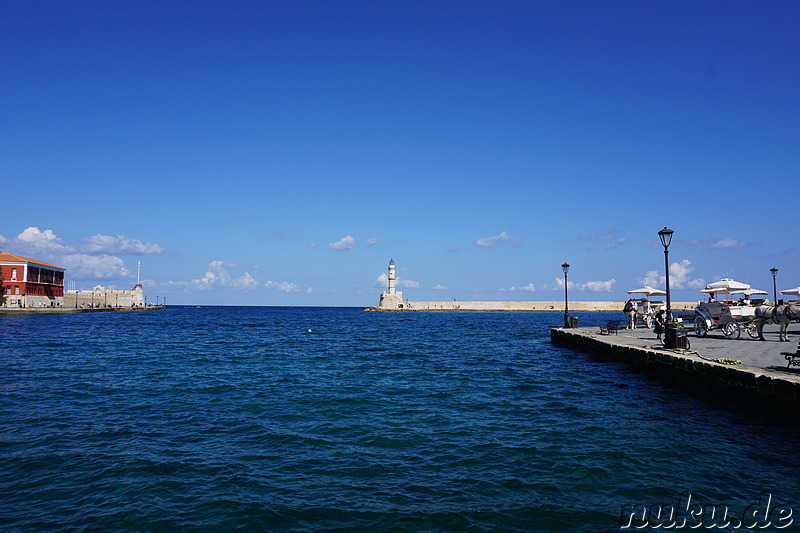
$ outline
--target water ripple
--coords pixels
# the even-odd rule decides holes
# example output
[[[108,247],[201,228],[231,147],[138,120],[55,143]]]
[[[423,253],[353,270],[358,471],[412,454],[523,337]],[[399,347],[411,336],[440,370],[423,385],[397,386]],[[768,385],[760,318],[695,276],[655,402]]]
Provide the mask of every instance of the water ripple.
[[[621,365],[596,361],[589,356],[549,345],[548,326],[560,322],[557,314],[470,313],[380,314],[351,309],[269,308],[177,308],[158,313],[108,313],[0,318],[0,334],[4,347],[0,380],[0,528],[12,531],[459,531],[593,531],[614,529],[625,503],[669,504],[683,491],[693,491],[708,501],[753,504],[764,489],[786,502],[800,492],[795,454],[798,430],[757,416],[745,406],[732,408],[658,384]],[[582,324],[610,318],[599,314],[581,317]]]

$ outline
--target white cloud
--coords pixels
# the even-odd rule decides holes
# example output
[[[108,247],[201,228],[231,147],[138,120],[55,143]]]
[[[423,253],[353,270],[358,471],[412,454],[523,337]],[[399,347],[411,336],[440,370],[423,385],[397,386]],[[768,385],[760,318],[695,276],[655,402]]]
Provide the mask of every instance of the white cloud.
[[[502,244],[511,240],[511,238],[506,231],[504,231],[498,235],[494,236],[479,238],[475,243],[475,245],[480,247],[487,248],[491,248],[496,247]]]
[[[111,279],[131,278],[132,274],[125,266],[121,258],[115,256],[103,254],[104,255],[70,254],[63,257],[61,261],[63,265],[68,271],[68,277],[76,279],[103,280]]]
[[[232,276],[228,270],[237,266],[220,260],[216,260],[209,263],[207,271],[202,278],[194,279],[189,282],[168,282],[168,285],[179,286],[202,291],[228,287],[234,289],[247,290],[256,289],[259,285],[257,281],[249,272],[245,272],[240,276],[236,277]]]
[[[691,273],[694,269],[691,265],[691,261],[685,259],[670,264],[670,289],[682,289],[687,287],[692,288],[701,288],[705,286],[705,280],[700,278],[694,279],[689,279]],[[666,276],[655,270],[647,271],[643,278],[637,280],[644,285],[662,288],[666,286]]]
[[[615,279],[611,279],[606,281],[593,281],[587,282],[583,284],[578,284],[578,289],[591,292],[611,292],[613,285],[616,281]]]
[[[81,247],[81,251],[91,253],[130,254],[136,255],[157,254],[163,253],[164,249],[156,244],[149,243],[142,243],[139,239],[134,239],[121,235],[114,237],[106,235],[97,234],[85,240],[85,244]]]
[[[20,242],[40,250],[57,251],[66,251],[67,247],[61,244],[59,239],[52,230],[48,229],[42,231],[37,227],[29,227],[24,230],[16,237]]]
[[[743,242],[733,239],[725,238],[709,244],[709,248],[714,249],[733,249],[744,248],[750,246],[750,243]]]
[[[448,247],[448,252],[457,252],[463,249],[464,247],[461,245],[457,245],[449,248]]]
[[[373,237],[373,238],[368,239],[364,245],[366,247],[370,247],[380,243],[380,239],[378,238]]]
[[[231,287],[237,289],[254,289],[258,287],[258,281],[248,272],[244,272],[240,277],[231,280]]]
[[[298,292],[302,289],[297,285],[290,282],[276,282],[270,280],[265,283],[265,287],[272,289],[276,289],[282,292],[290,293],[291,292]]]
[[[419,282],[410,280],[406,280],[399,278],[397,278],[395,283],[397,288],[420,288],[421,284]],[[373,285],[375,287],[379,287],[386,288],[388,285],[388,275],[385,273],[383,273],[377,277]]]
[[[639,283],[643,285],[655,287],[660,287],[665,285],[665,276],[660,274],[655,270],[650,270],[652,271],[647,271],[643,277],[638,279]]]
[[[555,280],[555,287],[550,287],[557,290],[558,289],[563,289],[564,287],[564,279],[560,277],[556,277]],[[567,285],[568,289],[572,289],[575,285],[573,281],[569,281]]]
[[[3,244],[9,242],[7,238],[2,235],[0,235],[0,244]]]
[[[707,284],[706,280],[701,278],[691,280],[687,282],[688,287],[694,289],[700,290],[704,288]]]
[[[683,288],[683,286],[687,281],[690,273],[694,270],[689,260],[682,260],[682,261],[670,264],[670,283],[673,288]]]
[[[443,285],[439,284],[437,284],[432,287],[431,288],[435,290],[447,290],[447,287]]]
[[[203,277],[199,279],[192,279],[189,283],[195,290],[212,290],[216,285],[220,285],[224,283],[224,278],[218,273],[211,271],[207,271]]]
[[[526,285],[519,287],[514,286],[507,288],[501,288],[500,291],[503,292],[514,292],[518,291],[531,292],[535,292],[536,288],[532,282]]]
[[[568,283],[568,289],[570,290],[574,289],[579,291],[598,292],[610,292],[617,280],[613,279],[605,281],[591,281],[583,283],[577,283],[570,281]],[[555,278],[556,284],[556,288],[564,290],[564,282],[563,278],[558,277]]]
[[[351,235],[347,235],[338,241],[337,242],[329,243],[328,247],[335,250],[344,251],[349,250],[355,248],[357,245],[355,239]]]
[[[704,246],[708,249],[713,250],[736,249],[746,248],[752,246],[752,243],[729,238],[712,238],[710,239],[706,239],[687,241],[683,244],[690,246]],[[654,242],[654,245],[659,243]]]

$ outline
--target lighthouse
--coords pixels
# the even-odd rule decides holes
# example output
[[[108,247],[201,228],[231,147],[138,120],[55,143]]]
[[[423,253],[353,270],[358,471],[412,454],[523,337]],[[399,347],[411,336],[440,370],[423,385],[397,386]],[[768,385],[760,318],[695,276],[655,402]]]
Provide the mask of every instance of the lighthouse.
[[[388,270],[388,294],[392,295],[396,293],[396,269],[395,264],[393,259],[390,259]]]
[[[404,307],[403,302],[402,292],[396,290],[396,269],[394,260],[390,259],[388,270],[388,285],[387,290],[381,293],[379,306],[383,308],[396,309],[401,309]]]

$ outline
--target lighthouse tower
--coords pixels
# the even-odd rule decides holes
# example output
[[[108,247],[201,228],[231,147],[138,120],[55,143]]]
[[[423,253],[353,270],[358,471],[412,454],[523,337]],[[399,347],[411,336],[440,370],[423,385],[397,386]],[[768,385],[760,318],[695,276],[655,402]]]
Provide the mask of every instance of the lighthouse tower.
[[[396,269],[395,264],[393,259],[390,259],[388,270],[388,294],[392,295],[396,293]]]
[[[394,260],[391,258],[388,268],[388,290],[381,293],[379,306],[383,308],[398,309],[404,308],[403,301],[402,292],[396,290],[396,269]]]

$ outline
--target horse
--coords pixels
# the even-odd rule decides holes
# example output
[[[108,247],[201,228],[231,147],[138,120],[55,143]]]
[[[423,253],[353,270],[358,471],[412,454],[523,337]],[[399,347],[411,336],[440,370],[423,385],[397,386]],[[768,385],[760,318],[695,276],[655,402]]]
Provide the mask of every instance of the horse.
[[[763,326],[767,323],[775,323],[780,324],[779,341],[789,341],[788,334],[788,325],[794,320],[800,320],[800,311],[788,304],[780,304],[777,306],[761,305],[756,308],[755,313],[758,335],[760,340],[765,340],[763,333]]]

